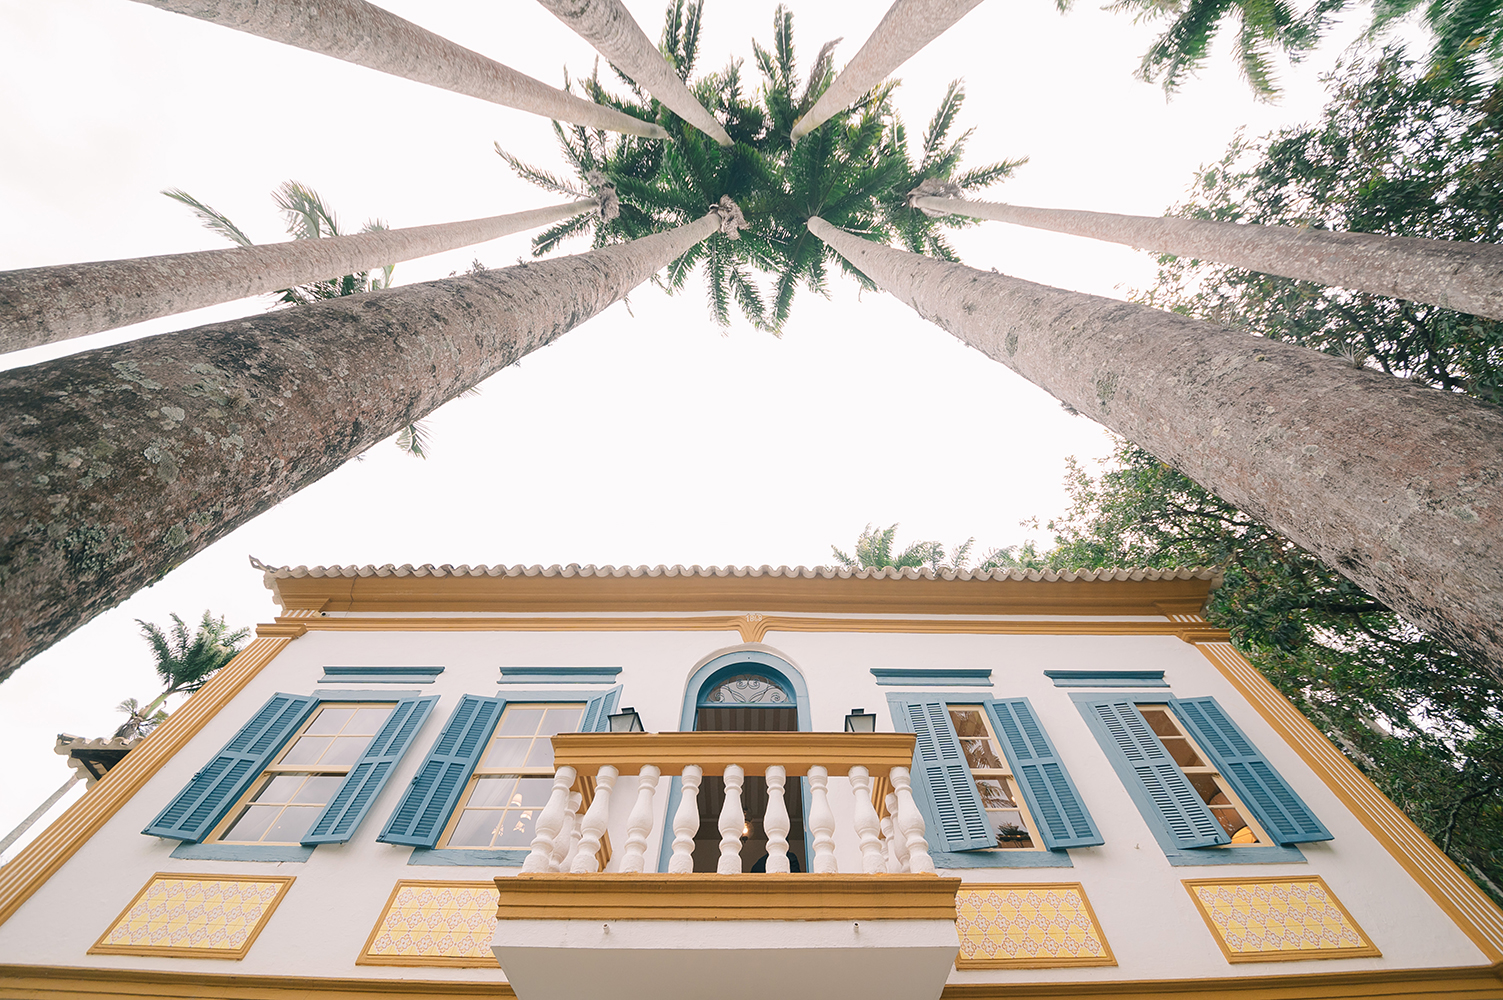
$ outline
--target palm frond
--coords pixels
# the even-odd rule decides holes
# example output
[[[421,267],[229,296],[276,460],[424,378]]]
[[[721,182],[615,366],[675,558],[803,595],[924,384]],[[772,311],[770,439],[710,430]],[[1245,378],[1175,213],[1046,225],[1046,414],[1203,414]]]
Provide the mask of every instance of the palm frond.
[[[316,191],[294,180],[287,180],[272,192],[273,199],[286,218],[287,232],[297,239],[317,238],[340,235],[336,214],[326,206]]]
[[[495,151],[502,158],[518,177],[546,190],[577,198],[587,197],[582,187],[561,180],[554,174],[526,163],[500,147],[499,143],[495,143]]]
[[[399,449],[407,454],[420,459],[426,459],[429,440],[429,429],[424,421],[419,420],[412,423],[402,429],[396,437],[396,444]]]
[[[196,199],[183,190],[174,188],[161,191],[162,194],[188,206],[198,216],[205,227],[242,247],[249,247],[254,245],[253,241],[223,214]]]

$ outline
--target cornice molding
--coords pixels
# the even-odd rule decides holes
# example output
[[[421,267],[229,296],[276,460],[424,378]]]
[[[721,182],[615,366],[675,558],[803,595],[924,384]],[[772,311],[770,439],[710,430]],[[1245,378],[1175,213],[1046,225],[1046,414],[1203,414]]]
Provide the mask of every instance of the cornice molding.
[[[891,768],[912,765],[916,737],[905,733],[789,732],[666,732],[662,733],[571,733],[552,736],[555,767],[572,766],[580,773],[594,775],[602,765],[613,765],[623,774],[636,772],[646,765],[658,766],[664,774],[681,774],[685,765],[699,765],[706,775],[722,775],[727,765],[739,765],[749,773],[762,774],[770,765],[784,765],[789,776],[805,776],[811,766],[825,766],[831,774],[846,775],[852,766],[865,766],[873,776],[885,776]]]

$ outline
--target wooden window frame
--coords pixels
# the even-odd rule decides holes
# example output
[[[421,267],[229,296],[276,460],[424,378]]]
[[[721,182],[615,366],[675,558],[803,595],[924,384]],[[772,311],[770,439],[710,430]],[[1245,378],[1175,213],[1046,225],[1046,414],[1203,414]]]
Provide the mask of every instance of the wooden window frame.
[[[1201,766],[1189,767],[1174,759],[1174,764],[1188,780],[1196,776],[1209,776],[1234,808],[1246,826],[1258,839],[1251,842],[1232,842],[1204,847],[1197,850],[1223,850],[1229,848],[1263,848],[1280,846],[1269,835],[1223,775],[1209,763],[1210,756],[1194,735],[1187,730],[1167,701],[1135,700],[1132,705],[1142,714],[1145,708],[1161,710],[1161,715],[1169,721],[1179,736],[1195,749],[1202,762]],[[1216,807],[1206,804],[1214,816]]]
[[[1005,847],[999,834],[997,847],[976,849],[982,851],[1016,854],[1047,851],[1041,833],[1027,805],[1026,799],[1012,771],[1001,739],[996,732],[985,703],[952,702],[945,700],[946,714],[959,710],[974,711],[981,719],[996,757],[1002,763],[1000,768],[974,768],[967,759],[966,764],[979,793],[981,779],[1003,779],[1022,819],[1031,842],[1029,847]],[[957,726],[957,738],[961,741],[963,756],[965,736],[959,735]],[[986,799],[982,796],[983,813],[990,813],[985,807]],[[953,714],[950,722],[954,725]]]

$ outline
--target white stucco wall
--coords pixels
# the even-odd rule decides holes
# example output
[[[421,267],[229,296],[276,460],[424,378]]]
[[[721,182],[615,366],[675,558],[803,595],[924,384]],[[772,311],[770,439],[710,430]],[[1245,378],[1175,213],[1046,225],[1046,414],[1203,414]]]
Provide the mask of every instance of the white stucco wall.
[[[310,632],[290,645],[0,928],[0,962],[302,976],[501,980],[500,970],[358,966],[354,964],[397,879],[482,881],[507,871],[489,868],[408,866],[409,848],[379,844],[375,839],[462,694],[495,694],[505,665],[619,665],[624,704],[636,707],[649,731],[677,730],[688,676],[715,653],[742,646],[735,632]],[[878,713],[880,731],[891,731],[886,692],[918,688],[879,688],[869,670],[878,667],[984,667],[992,670],[993,688],[934,689],[1030,698],[1106,840],[1105,846],[1071,851],[1074,867],[956,871],[967,882],[1082,882],[1119,964],[1116,968],[951,972],[951,982],[1144,979],[1483,965],[1487,960],[1321,781],[1194,647],[1173,637],[771,632],[757,648],[777,652],[803,673],[814,730],[839,730],[853,706]],[[313,693],[326,665],[441,665],[446,669],[432,685],[323,685],[381,696],[396,687],[442,698],[350,843],[320,846],[306,864],[173,860],[171,843],[138,832],[273,692]],[[1049,668],[1161,669],[1177,697],[1214,695],[1333,833],[1334,841],[1303,846],[1307,864],[1172,868],[1073,702],[1042,673]],[[296,875],[297,881],[245,959],[233,961],[85,955],[87,950],[154,872]],[[1179,880],[1202,876],[1320,874],[1383,953],[1383,958],[1228,965]],[[859,871],[848,781],[831,779],[830,798],[839,824],[838,855],[842,871]],[[613,798],[611,837],[619,853],[637,779],[623,774]],[[669,781],[662,780],[656,800],[658,815],[647,851],[649,870],[657,864]]]

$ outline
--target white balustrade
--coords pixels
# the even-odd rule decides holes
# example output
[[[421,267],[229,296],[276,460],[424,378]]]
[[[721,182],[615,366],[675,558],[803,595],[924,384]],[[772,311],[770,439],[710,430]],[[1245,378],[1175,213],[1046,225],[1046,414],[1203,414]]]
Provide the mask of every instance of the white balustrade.
[[[699,808],[697,796],[702,776],[702,768],[695,765],[685,765],[682,775],[682,796],[673,821],[674,838],[668,868],[668,873],[679,874],[692,873],[694,841],[700,824]]]
[[[725,798],[718,822],[718,828],[722,837],[717,872],[721,874],[736,874],[741,872],[741,837],[746,824],[740,796],[744,780],[744,769],[737,765],[726,765],[724,772]]]
[[[549,871],[556,872],[564,870],[563,865],[571,847],[578,843],[578,811],[582,803],[582,794],[574,791],[568,797],[564,819],[561,829],[555,838],[549,860]]]
[[[577,774],[572,767],[565,766],[557,769],[549,800],[535,821],[535,834],[529,854],[523,865],[523,872],[548,872],[555,840],[563,827],[571,788]]]
[[[909,858],[907,848],[903,838],[896,830],[896,819],[898,808],[898,800],[895,793],[890,793],[885,796],[884,803],[888,814],[882,819],[882,828],[886,843],[888,855],[887,871],[893,873],[909,872]]]
[[[936,869],[925,840],[925,824],[912,795],[909,768],[893,767],[890,773],[890,779],[895,790],[898,802],[898,811],[895,823],[896,829],[905,842],[909,854],[908,867],[910,871],[934,873]]]
[[[765,870],[768,874],[788,873],[792,870],[789,859],[787,836],[792,826],[785,801],[786,768],[780,765],[770,765],[766,771],[768,800],[764,818],[764,828],[767,838],[767,860]]]
[[[814,858],[810,868],[814,874],[836,873],[838,869],[834,847],[835,818],[829,805],[827,788],[828,772],[824,766],[814,765],[808,769],[808,780],[811,791],[811,801],[809,813],[809,820],[813,843]]]
[[[599,868],[598,854],[608,826],[611,791],[619,773],[616,767],[604,764],[597,773],[594,797],[580,826],[580,838],[574,850],[574,857],[569,870],[574,873],[586,874],[598,872]]]
[[[653,765],[644,765],[639,772],[638,796],[627,821],[627,834],[619,871],[625,873],[639,873],[644,870],[647,839],[653,825],[653,801],[661,770]]]
[[[858,765],[849,768],[849,779],[854,799],[854,826],[859,839],[863,871],[867,874],[885,873],[886,869],[884,854],[880,838],[880,823],[876,810],[872,804],[871,777],[867,768]]]

